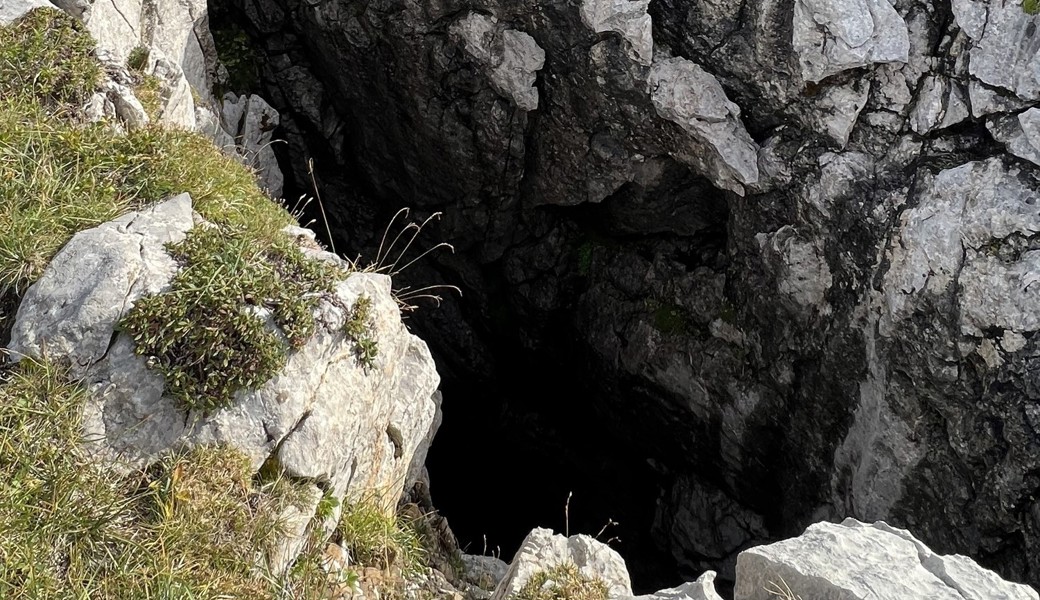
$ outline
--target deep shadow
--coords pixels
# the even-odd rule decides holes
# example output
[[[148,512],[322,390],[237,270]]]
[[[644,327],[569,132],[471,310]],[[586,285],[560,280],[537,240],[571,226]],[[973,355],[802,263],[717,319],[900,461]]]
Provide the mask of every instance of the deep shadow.
[[[559,533],[584,533],[607,542],[626,559],[636,593],[645,593],[676,584],[680,580],[672,559],[658,549],[650,535],[661,478],[644,458],[634,455],[626,443],[609,435],[596,423],[588,404],[596,400],[577,377],[558,366],[519,357],[495,389],[452,381],[444,382],[444,424],[436,437],[427,462],[435,505],[446,516],[464,551],[475,554],[495,554],[508,561],[533,527],[547,527]]]

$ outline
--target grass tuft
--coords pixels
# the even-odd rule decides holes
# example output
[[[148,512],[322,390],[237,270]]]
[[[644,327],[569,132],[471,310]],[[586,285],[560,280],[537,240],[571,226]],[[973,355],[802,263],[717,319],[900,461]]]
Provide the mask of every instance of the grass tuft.
[[[80,107],[94,91],[100,80],[102,71],[94,56],[95,42],[77,20],[55,9],[37,7],[14,24],[0,28],[0,98],[32,98],[51,109],[61,110]]]
[[[425,568],[426,554],[420,535],[412,523],[397,516],[393,511],[383,507],[377,499],[369,496],[344,504],[338,530],[342,538],[342,544],[348,551],[354,563],[366,567],[387,570],[396,567],[406,579],[414,577]]]
[[[168,457],[145,472],[116,477],[92,463],[81,453],[80,434],[85,390],[67,379],[67,370],[54,362],[26,359],[6,368],[0,381],[0,532],[0,597],[19,600],[33,598],[275,598],[288,583],[266,572],[260,556],[282,535],[281,511],[299,497],[298,485],[283,478],[264,482],[252,481],[250,460],[236,451],[219,447],[198,448],[182,455]]]
[[[568,562],[559,564],[551,568],[532,575],[524,585],[511,599],[516,600],[606,600],[608,591],[606,584],[600,579],[588,577],[581,573],[576,565]]]

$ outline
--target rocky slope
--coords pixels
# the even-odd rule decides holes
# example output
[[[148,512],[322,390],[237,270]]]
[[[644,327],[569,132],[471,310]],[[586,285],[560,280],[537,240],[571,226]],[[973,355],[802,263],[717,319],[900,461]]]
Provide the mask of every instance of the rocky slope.
[[[814,525],[802,539],[736,554],[749,545],[794,534],[808,522],[851,515],[909,525],[934,548],[969,553],[1010,579],[1037,582],[1040,536],[1040,408],[1033,379],[1037,213],[1035,21],[1013,3],[959,1],[949,6],[879,0],[839,6],[826,0],[677,6],[665,1],[447,4],[337,1],[320,4],[237,4],[267,56],[263,74],[270,100],[282,113],[295,185],[310,176],[312,153],[337,240],[360,248],[379,237],[375,223],[400,202],[448,212],[432,236],[453,241],[460,252],[400,273],[400,281],[457,281],[467,294],[414,325],[434,343],[450,378],[474,377],[479,394],[494,395],[517,369],[549,365],[581,381],[592,402],[566,398],[618,453],[653,466],[654,527],[635,542],[662,547],[688,576],[713,566],[737,581],[737,597],[762,598],[774,574],[808,594],[860,597],[886,565],[919,575],[899,595],[997,596],[1004,583],[964,559],[939,557],[910,535],[883,525]],[[85,422],[96,455],[130,466],[147,465],[166,450],[221,442],[242,450],[254,469],[271,462],[336,498],[379,487],[393,496],[418,478],[435,421],[437,377],[424,344],[403,329],[385,277],[358,275],[340,284],[316,309],[317,334],[290,357],[281,376],[237,396],[235,405],[187,417],[115,326],[133,303],[168,286],[178,267],[166,251],[204,223],[185,195],[73,237],[22,302],[10,344],[16,356],[66,355],[91,387]],[[110,77],[86,113],[139,129],[155,116],[168,125],[199,128],[265,173],[269,190],[282,185],[267,145],[279,118],[259,96],[212,93],[224,77],[211,52],[204,7],[156,2],[127,6],[99,2],[64,6],[100,38]],[[381,346],[374,379],[344,346],[347,309],[362,295],[373,298]],[[526,433],[558,448],[564,462],[597,473],[614,457],[593,457],[543,411]],[[127,87],[124,61],[146,48],[144,70],[161,79],[159,114],[151,116]],[[712,597],[711,575],[660,597]],[[558,556],[588,554],[591,542],[543,541]],[[547,410],[503,393],[507,418]],[[624,567],[610,571],[616,598],[631,595]],[[1026,587],[1007,586],[1007,597],[1036,598]],[[524,567],[522,552],[498,592]],[[302,528],[319,512],[317,504],[297,520]],[[336,264],[338,258],[309,247],[308,254]],[[3,20],[18,13],[3,3]]]
[[[657,513],[646,549],[658,543],[689,576],[714,565],[731,577],[735,552],[751,544],[795,533],[811,521],[851,516],[905,525],[938,550],[964,552],[1015,580],[1040,583],[1040,397],[1036,381],[1038,176],[1038,19],[1013,0],[889,0],[761,2],[430,0],[403,2],[233,0],[214,3],[216,12],[241,21],[264,56],[262,90],[280,111],[295,190],[310,182],[310,158],[339,245],[374,248],[389,214],[402,204],[447,214],[429,237],[452,242],[458,250],[402,274],[416,283],[457,283],[465,294],[415,325],[437,354],[448,385],[465,380],[474,406],[501,401],[505,417],[490,417],[519,440],[545,440],[570,471],[606,473],[607,488],[624,488],[638,468],[613,478],[598,460],[569,445],[538,396],[580,414],[583,426],[652,465],[656,491],[644,492]],[[581,385],[563,392],[524,376],[532,372],[564,373]],[[528,380],[521,393],[495,382]]]
[[[773,544],[759,546],[741,553],[737,563],[737,583],[733,597],[737,600],[750,600],[830,598],[844,600],[875,598],[937,598],[981,600],[987,598],[1034,600],[1040,596],[1029,586],[1007,582],[963,556],[944,556],[935,553],[909,533],[881,522],[870,524],[848,519],[841,524],[821,523],[811,526],[799,536]],[[605,597],[612,599],[632,599],[625,563],[616,552],[592,538],[580,534],[566,538],[543,529],[536,529],[526,538],[508,571],[499,582],[493,598],[497,600],[522,595],[530,580],[560,564],[573,565],[579,575],[602,583]],[[635,598],[639,600],[722,600],[715,587],[716,572],[708,571],[695,581]]]

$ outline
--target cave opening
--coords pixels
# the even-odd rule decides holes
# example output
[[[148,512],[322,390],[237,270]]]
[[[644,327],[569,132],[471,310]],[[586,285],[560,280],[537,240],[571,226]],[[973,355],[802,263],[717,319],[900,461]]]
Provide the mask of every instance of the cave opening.
[[[677,449],[655,425],[661,418],[656,390],[641,388],[634,374],[620,374],[589,340],[590,322],[599,318],[588,291],[600,285],[616,290],[628,287],[627,263],[684,273],[702,270],[719,274],[725,269],[729,212],[724,194],[686,167],[663,157],[656,166],[661,172],[653,186],[625,183],[601,203],[569,206],[530,203],[525,197],[500,213],[512,219],[507,241],[483,238],[489,233],[471,223],[481,217],[480,206],[445,204],[446,190],[428,190],[427,203],[396,195],[386,181],[407,174],[384,171],[395,161],[365,162],[356,155],[367,143],[350,137],[361,128],[340,104],[320,107],[335,125],[317,123],[297,110],[268,63],[252,91],[262,94],[283,117],[274,137],[288,141],[273,146],[286,180],[283,196],[291,206],[297,198],[321,195],[322,203],[310,202],[300,220],[343,257],[372,260],[395,213],[405,205],[414,210],[410,220],[421,221],[436,211],[446,212],[443,220],[432,223],[409,252],[411,258],[441,241],[457,245],[455,254],[434,253],[395,278],[395,288],[452,285],[462,290],[461,296],[442,289],[443,306],[423,303],[405,318],[410,329],[429,344],[442,378],[443,420],[427,458],[433,504],[448,521],[463,552],[496,555],[508,562],[532,527],[548,527],[559,533],[585,533],[609,544],[625,558],[636,594],[674,586],[694,574],[682,567],[662,534],[662,502],[667,502],[677,473],[670,463]],[[617,323],[675,337],[707,327],[669,296],[682,292],[626,289]],[[300,42],[278,32],[239,30],[236,25],[225,38],[238,45],[248,37],[261,45],[287,47]],[[249,21],[227,4],[211,3],[211,26],[217,30]],[[303,65],[305,52],[297,48],[287,52]],[[490,259],[486,244],[504,246]],[[686,474],[694,458],[681,457]]]
[[[577,256],[574,270],[560,276],[561,299],[550,311],[539,312],[514,297],[499,262],[481,265],[487,290],[473,290],[453,270],[454,261],[478,259],[463,255],[432,256],[404,274],[394,285],[416,288],[443,283],[459,286],[462,296],[444,292],[445,306],[422,305],[405,319],[411,329],[428,343],[442,375],[443,419],[426,461],[434,506],[448,521],[464,553],[496,555],[508,562],[532,528],[544,526],[558,533],[587,534],[607,543],[625,558],[636,594],[667,588],[695,575],[681,566],[662,535],[662,505],[673,485],[667,440],[633,440],[633,431],[624,431],[629,416],[654,399],[654,390],[635,389],[629,380],[614,378],[587,346],[575,315],[586,285],[599,276],[584,254],[592,239],[597,251],[611,250],[654,258],[655,244],[624,225],[662,208],[645,198],[645,191],[629,186],[598,206],[534,208],[573,236],[567,251]],[[677,174],[672,190],[699,190],[711,196],[690,237],[659,231],[672,240],[667,259],[681,269],[693,271],[725,260],[727,211],[703,181],[688,182],[688,174]],[[463,326],[475,332],[486,355],[473,365],[448,330]],[[682,333],[686,317],[658,308],[648,315],[654,326],[668,333]],[[389,222],[401,201],[383,197],[368,206],[371,222]],[[354,237],[333,239],[342,254],[372,256],[373,246],[353,247]],[[286,193],[307,194],[307,188],[288,178]],[[628,398],[633,405],[616,417],[614,407]],[[434,233],[421,243],[425,248],[443,239]],[[313,204],[306,215],[321,221]],[[538,326],[525,327],[517,320],[538,321]],[[638,429],[645,435],[650,427],[644,422]],[[536,330],[539,340],[529,339]]]

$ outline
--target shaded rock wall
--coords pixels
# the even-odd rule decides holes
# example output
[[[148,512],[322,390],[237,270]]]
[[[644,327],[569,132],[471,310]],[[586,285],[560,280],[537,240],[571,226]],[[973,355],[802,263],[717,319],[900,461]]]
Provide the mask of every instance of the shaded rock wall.
[[[812,520],[850,516],[908,526],[936,550],[966,552],[1011,579],[1040,582],[1040,392],[1035,382],[1037,179],[1033,107],[1040,98],[1037,24],[1016,2],[887,0],[763,2],[426,0],[295,2],[232,0],[217,10],[245,20],[266,57],[263,92],[279,110],[298,191],[310,182],[309,157],[339,246],[372,251],[392,211],[403,204],[446,217],[423,235],[455,244],[457,253],[434,257],[400,275],[401,284],[453,283],[465,292],[411,322],[435,350],[447,379],[475,385],[483,402],[504,402],[521,413],[526,402],[493,383],[522,364],[528,377],[541,360],[587,383],[586,397],[564,399],[604,436],[645,460],[664,479],[653,537],[689,575],[713,565],[730,575],[736,551],[755,542],[795,533]]]

